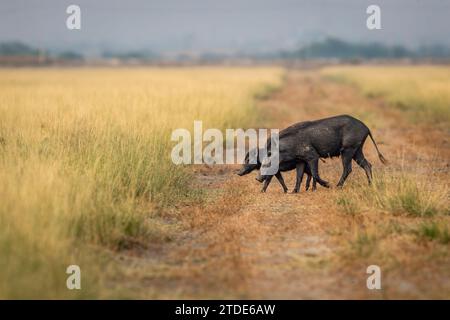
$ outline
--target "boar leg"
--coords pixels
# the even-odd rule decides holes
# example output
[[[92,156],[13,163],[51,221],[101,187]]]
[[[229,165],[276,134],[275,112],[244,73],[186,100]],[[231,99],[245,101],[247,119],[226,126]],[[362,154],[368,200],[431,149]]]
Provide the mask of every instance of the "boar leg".
[[[296,176],[296,182],[295,187],[293,191],[293,193],[298,193],[300,189],[300,187],[302,180],[305,168],[305,163],[303,162],[299,163],[297,163],[296,167],[296,171],[297,175]]]
[[[359,166],[363,168],[366,174],[368,181],[369,185],[371,184],[372,176],[372,169],[371,171],[372,166],[369,161],[367,161],[366,157],[365,159],[361,146],[356,152],[353,158],[357,163]]]
[[[307,178],[305,191],[308,191],[309,189],[312,176],[310,168],[307,165],[305,168],[305,173],[307,174]],[[315,191],[316,189],[316,181],[313,177],[313,186],[312,191]],[[323,161],[325,160],[321,159],[319,159]]]
[[[265,180],[264,181],[263,187],[261,191],[263,193],[265,193],[267,188],[270,183],[272,178],[274,177],[272,176],[267,176]]]
[[[305,191],[308,191],[310,186],[311,176],[310,174],[306,173],[307,174],[307,178],[306,183]]]
[[[339,181],[337,185],[338,187],[342,187],[349,174],[352,172],[352,164],[351,162],[353,157],[355,153],[355,149],[351,148],[349,149],[344,149],[341,154],[343,168],[343,172]]]
[[[320,185],[321,185],[324,187],[329,188],[329,183],[326,181],[321,179],[318,173],[318,162],[319,158],[318,157],[314,159],[308,161],[308,164],[310,168],[313,178],[314,179],[313,182],[313,184],[315,179]]]
[[[307,175],[306,186],[305,191],[308,191],[310,186],[310,182],[312,177],[312,175],[307,173]],[[316,179],[313,178],[312,181],[313,179],[312,191],[315,191],[316,189],[317,183]]]
[[[288,189],[285,183],[280,171],[275,175],[282,187],[285,194],[288,190]]]

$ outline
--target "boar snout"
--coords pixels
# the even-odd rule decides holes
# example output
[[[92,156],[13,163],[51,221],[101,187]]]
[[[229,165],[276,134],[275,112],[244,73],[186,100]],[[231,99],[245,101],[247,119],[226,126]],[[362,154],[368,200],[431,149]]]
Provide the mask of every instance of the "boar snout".
[[[249,164],[244,164],[243,167],[236,173],[240,176],[246,175],[250,173],[254,170],[257,169],[257,165]]]
[[[255,179],[259,182],[262,183],[264,181],[264,177],[260,174],[259,173]]]
[[[235,173],[239,176],[242,176],[248,173],[246,168],[244,168],[246,167],[242,168]]]

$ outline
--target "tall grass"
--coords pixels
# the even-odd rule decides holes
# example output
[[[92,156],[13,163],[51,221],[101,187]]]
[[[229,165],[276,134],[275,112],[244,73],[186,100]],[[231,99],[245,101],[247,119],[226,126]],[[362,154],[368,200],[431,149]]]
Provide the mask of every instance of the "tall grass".
[[[429,240],[438,242],[445,245],[450,244],[450,231],[447,222],[447,226],[444,221],[439,223],[434,221],[432,222],[422,223],[419,227],[415,232],[419,239]]]
[[[412,120],[417,121],[424,121],[446,125],[450,124],[450,67],[446,66],[430,66],[382,67],[378,66],[374,67],[334,67],[322,69],[322,74],[329,78],[340,81],[352,84],[359,88],[367,97],[381,97],[390,104],[409,113]]]
[[[170,160],[170,133],[176,128],[192,129],[194,119],[202,120],[205,127],[225,128],[251,125],[254,120],[253,99],[267,88],[278,85],[281,78],[281,70],[269,68],[252,69],[200,68],[172,69],[28,69],[0,70],[0,298],[19,297],[61,297],[98,296],[101,279],[101,268],[104,262],[97,254],[98,248],[120,249],[128,247],[137,242],[161,241],[171,236],[165,225],[158,222],[158,212],[165,207],[196,195],[190,186],[190,173],[186,168],[174,166]],[[66,268],[70,264],[80,264],[86,282],[81,292],[70,292],[65,288]]]
[[[353,185],[350,192],[336,194],[336,204],[341,207],[345,213],[353,215],[370,208],[376,208],[390,213],[396,215],[405,215],[415,217],[429,217],[437,215],[448,215],[448,189],[442,185],[431,186],[426,180],[418,176],[412,176],[401,172],[396,174],[390,173],[381,173],[374,179],[372,184],[368,185],[364,183]]]

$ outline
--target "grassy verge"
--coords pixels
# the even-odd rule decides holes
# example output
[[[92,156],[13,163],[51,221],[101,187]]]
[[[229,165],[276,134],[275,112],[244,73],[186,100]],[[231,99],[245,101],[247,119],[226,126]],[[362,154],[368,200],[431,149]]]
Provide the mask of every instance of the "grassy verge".
[[[424,278],[437,277],[431,281],[433,290],[424,287],[424,299],[432,292],[437,299],[445,296],[449,286],[439,280],[448,275],[448,269],[444,267],[450,259],[448,248],[450,241],[450,209],[448,205],[448,188],[442,184],[429,185],[429,180],[419,175],[409,175],[402,172],[397,173],[383,173],[378,175],[370,187],[362,181],[349,184],[345,193],[337,191],[335,195],[335,203],[347,229],[340,234],[342,245],[338,253],[343,265],[347,265],[351,269],[361,269],[373,264],[380,266],[383,271],[384,286],[383,297],[396,296],[408,296],[408,288],[421,291],[417,287],[424,286]]]
[[[389,173],[389,174],[384,173],[377,177],[370,186],[363,184],[354,187],[351,192],[341,193],[337,193],[336,203],[345,212],[349,214],[354,215],[368,209],[373,208],[395,215],[406,215],[412,217],[430,217],[438,215],[447,215],[450,213],[446,202],[448,191],[443,185],[439,185],[432,187],[420,177],[413,177],[402,173],[396,174]]]
[[[418,66],[396,67],[365,67],[339,67],[325,68],[321,74],[330,79],[347,83],[354,85],[366,96],[372,98],[381,98],[390,104],[407,113],[413,122],[426,122],[430,124],[440,124],[447,127],[450,122],[450,70],[448,66]]]

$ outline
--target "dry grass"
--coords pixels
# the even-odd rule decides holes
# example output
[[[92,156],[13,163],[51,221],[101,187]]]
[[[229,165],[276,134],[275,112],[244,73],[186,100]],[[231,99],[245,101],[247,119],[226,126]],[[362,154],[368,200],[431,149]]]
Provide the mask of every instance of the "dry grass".
[[[449,214],[448,143],[442,128],[434,130],[404,121],[405,109],[388,107],[379,99],[369,99],[354,88],[335,81],[325,81],[318,72],[289,72],[282,90],[266,95],[262,89],[272,90],[280,81],[280,71],[272,69],[221,69],[139,70],[126,70],[71,70],[63,74],[46,70],[9,74],[0,98],[10,102],[0,105],[4,118],[0,119],[1,149],[0,175],[7,183],[0,186],[0,193],[7,201],[0,204],[0,246],[1,258],[0,293],[5,297],[101,297],[105,296],[161,298],[444,298],[450,295]],[[239,177],[233,174],[234,167],[197,167],[188,171],[163,163],[171,143],[163,144],[173,127],[192,127],[192,119],[202,119],[209,126],[238,126],[285,127],[294,122],[320,118],[343,113],[352,114],[368,124],[389,164],[386,168],[379,163],[371,143],[365,146],[366,157],[372,162],[375,178],[373,185],[368,187],[363,171],[355,165],[343,189],[319,187],[316,192],[285,195],[274,181],[266,194],[259,194],[260,185],[253,176]],[[65,289],[65,265],[79,262],[87,279],[80,296]],[[382,290],[375,292],[366,289],[366,267],[373,263],[382,268]],[[337,182],[342,171],[339,158],[320,163],[321,175],[331,182]],[[43,101],[54,108],[34,109],[35,101]],[[294,172],[284,174],[288,187],[294,184]],[[105,254],[104,248],[113,249],[113,255]],[[264,100],[254,105],[255,95]]]
[[[401,214],[417,217],[430,217],[441,214],[444,215],[449,214],[447,197],[449,193],[446,186],[442,184],[435,186],[430,185],[424,176],[418,175],[409,177],[407,174],[397,173],[383,173],[375,178],[371,186],[369,186],[365,183],[355,186],[349,193],[341,193],[337,196],[336,203],[343,208],[346,213],[353,214],[372,208],[376,208],[396,215]]]
[[[348,83],[353,84],[367,96],[371,98],[381,98],[390,104],[395,106],[409,114],[410,118],[417,122],[423,122],[424,120],[432,124],[437,124],[448,125],[450,122],[450,67],[446,66],[418,66],[396,67],[365,67],[343,67],[327,68],[322,71],[322,74],[330,78]]]
[[[427,222],[420,225],[416,232],[417,236],[421,239],[428,241],[436,241],[447,246],[450,242],[450,233],[449,224],[445,222],[441,223],[433,221],[434,222]]]
[[[450,260],[448,248],[448,234],[450,218],[448,172],[449,154],[447,149],[448,139],[446,132],[450,118],[450,82],[448,67],[341,67],[325,69],[320,74],[339,82],[349,83],[373,103],[365,105],[374,112],[376,121],[384,121],[383,128],[382,148],[391,162],[386,168],[375,170],[374,183],[368,187],[363,178],[359,181],[352,181],[346,185],[345,192],[338,192],[334,195],[335,207],[345,214],[339,218],[336,241],[339,245],[337,264],[343,266],[351,274],[369,264],[378,264],[384,271],[382,298],[445,298],[450,294],[450,286],[447,280],[449,275],[447,266]],[[347,102],[359,106],[359,102]],[[415,128],[410,127],[411,120]]]
[[[191,187],[191,173],[183,168],[174,166],[170,159],[170,134],[174,128],[192,129],[194,119],[202,120],[205,127],[220,128],[246,126],[254,123],[254,97],[279,84],[282,72],[278,69],[186,68],[182,69],[28,69],[0,71],[0,245],[0,298],[88,297],[105,295],[101,281],[106,265],[99,248],[118,250],[168,240],[177,230],[166,223],[160,211],[182,201],[200,198],[198,191]],[[84,289],[80,292],[69,292],[65,286],[65,268],[70,264],[79,264],[82,270]]]
[[[254,176],[237,177],[230,167],[197,168],[196,181],[205,191],[206,202],[183,208],[179,216],[183,222],[182,232],[170,246],[149,256],[145,254],[124,262],[134,270],[125,280],[132,284],[135,295],[150,298],[224,298],[289,299],[358,298],[372,299],[387,298],[446,298],[450,292],[448,264],[450,260],[447,239],[449,221],[447,154],[441,148],[441,140],[435,139],[428,145],[417,142],[416,137],[423,134],[422,128],[414,127],[404,119],[400,110],[396,113],[379,107],[378,101],[367,99],[353,88],[336,82],[325,81],[316,73],[290,72],[282,89],[257,104],[269,120],[261,125],[282,128],[294,122],[344,113],[354,114],[368,123],[383,153],[391,161],[388,167],[379,164],[372,143],[367,143],[364,152],[373,165],[375,180],[373,186],[368,186],[364,172],[355,163],[352,173],[343,189],[319,187],[316,192],[302,192],[298,194],[283,194],[277,182],[273,182],[265,195],[259,192],[261,185],[254,180]],[[342,171],[340,159],[328,159],[320,165],[321,176],[333,183],[337,182]],[[366,267],[373,264],[380,265],[382,272],[382,290],[371,291],[366,288]],[[294,186],[295,172],[283,173],[288,187]]]
[[[309,205],[305,208],[298,209],[299,214],[303,213],[300,224],[308,223],[307,212],[315,213],[309,230],[315,228],[315,235],[324,237],[323,232],[329,236],[329,245],[335,254],[324,257],[325,270],[318,267],[308,281],[314,283],[314,274],[322,272],[324,280],[313,286],[323,288],[315,297],[372,298],[444,298],[450,295],[449,270],[448,229],[450,217],[448,137],[444,121],[435,122],[429,117],[424,125],[410,125],[408,114],[414,117],[420,115],[400,108],[390,108],[390,104],[383,101],[384,96],[378,99],[369,99],[359,86],[347,86],[338,81],[325,81],[313,74],[291,76],[291,82],[298,81],[298,85],[279,96],[284,103],[292,106],[288,119],[313,119],[341,113],[351,114],[361,119],[369,126],[383,153],[389,160],[388,167],[380,164],[369,141],[363,151],[373,166],[374,182],[370,187],[362,170],[353,161],[353,171],[342,190],[338,189],[324,191],[319,188],[317,195],[304,194],[300,201]],[[355,80],[365,79],[369,85],[372,74],[375,80],[394,74],[401,68],[368,68],[367,78],[362,68],[350,68],[326,69],[319,74],[355,74]],[[365,289],[366,267],[372,264],[380,265],[382,272],[382,290],[377,293]],[[329,181],[338,181],[342,168],[340,160],[328,160],[320,165],[321,175]],[[417,79],[421,78],[426,86],[430,70],[426,68],[412,68]],[[408,79],[402,80],[400,73],[397,78],[387,78],[386,81],[396,79],[400,86],[408,87]],[[434,100],[445,100],[447,92],[435,93]],[[433,68],[431,74],[444,74],[446,69]],[[273,106],[286,109],[282,102],[274,101]],[[404,91],[414,96],[414,86]],[[389,85],[382,81],[388,91]],[[324,273],[331,268],[331,274]],[[314,206],[322,206],[318,211]]]

